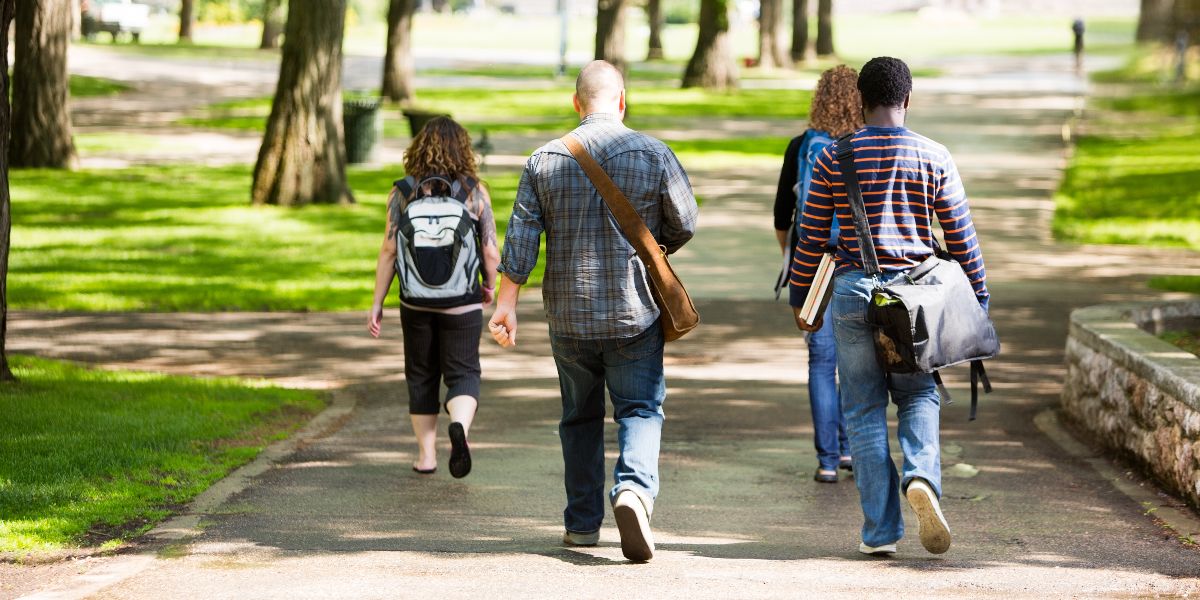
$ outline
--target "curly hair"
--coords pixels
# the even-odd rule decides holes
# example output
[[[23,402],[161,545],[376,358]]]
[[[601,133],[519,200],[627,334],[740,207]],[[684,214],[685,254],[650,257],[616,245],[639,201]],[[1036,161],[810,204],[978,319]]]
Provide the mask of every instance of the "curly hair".
[[[446,176],[452,178],[467,177],[476,178],[476,159],[469,134],[464,128],[448,116],[438,116],[427,122],[414,138],[404,153],[404,167],[406,174],[414,177],[419,180],[434,175]]]
[[[855,131],[863,126],[862,105],[861,97],[856,87],[858,75],[854,69],[844,65],[839,65],[824,72],[817,85],[813,98],[810,113],[810,126],[814,129],[824,131],[836,138]]]
[[[869,108],[884,107],[901,107],[912,90],[912,77],[909,68],[902,60],[890,57],[876,57],[867,62],[863,67],[857,86],[862,96],[864,104]]]

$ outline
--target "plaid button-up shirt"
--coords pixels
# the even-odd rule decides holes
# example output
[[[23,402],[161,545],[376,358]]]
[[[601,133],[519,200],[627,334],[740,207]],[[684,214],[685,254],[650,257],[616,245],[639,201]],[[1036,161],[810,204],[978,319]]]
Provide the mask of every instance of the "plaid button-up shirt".
[[[546,234],[546,263],[543,298],[551,334],[580,339],[630,338],[646,330],[657,321],[660,313],[650,293],[647,271],[597,191],[564,144],[557,139],[537,150],[528,160],[522,175],[506,235],[500,270],[516,283],[524,284],[538,259],[542,231]],[[573,132],[629,200],[659,244],[674,252],[693,237],[698,210],[689,179],[672,151],[660,141],[625,127],[616,114],[589,114]]]

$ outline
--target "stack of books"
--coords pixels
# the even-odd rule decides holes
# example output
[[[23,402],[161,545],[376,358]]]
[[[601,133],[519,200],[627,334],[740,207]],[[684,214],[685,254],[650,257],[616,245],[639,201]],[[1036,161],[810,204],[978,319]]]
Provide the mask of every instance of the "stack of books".
[[[819,263],[808,294],[801,308],[800,318],[810,324],[816,323],[824,314],[832,295],[833,287],[832,283],[835,267],[832,253],[824,253]]]

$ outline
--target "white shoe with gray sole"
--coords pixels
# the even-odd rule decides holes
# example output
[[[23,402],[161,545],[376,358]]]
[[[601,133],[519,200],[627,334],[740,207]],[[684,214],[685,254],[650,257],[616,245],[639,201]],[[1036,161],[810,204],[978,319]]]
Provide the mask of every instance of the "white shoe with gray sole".
[[[897,551],[897,546],[895,543],[872,547],[860,542],[859,548],[858,549],[861,553],[874,556],[889,556],[895,554]]]
[[[613,507],[614,517],[620,533],[622,552],[627,559],[637,562],[649,561],[653,556],[655,547],[646,509],[638,494],[629,490],[624,490],[617,495]]]
[[[919,535],[921,543],[927,551],[936,554],[946,553],[951,544],[951,534],[947,523],[942,513],[937,496],[925,480],[917,478],[911,481],[906,490],[906,496],[910,505],[916,514],[919,522]]]

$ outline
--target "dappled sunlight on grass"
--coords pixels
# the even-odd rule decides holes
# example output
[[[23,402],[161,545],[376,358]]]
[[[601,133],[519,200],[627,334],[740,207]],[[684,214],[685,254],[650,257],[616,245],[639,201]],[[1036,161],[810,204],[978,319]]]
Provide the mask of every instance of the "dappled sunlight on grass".
[[[369,305],[376,259],[384,230],[385,198],[392,181],[404,174],[398,169],[350,170],[350,182],[359,202],[353,206],[257,207],[249,205],[250,167],[220,167],[174,166],[79,172],[19,171],[12,173],[14,219],[9,298],[12,307],[77,310],[343,310]],[[516,175],[488,175],[502,235],[516,185]]]
[[[0,428],[0,551],[45,550],[125,538],[139,533],[239,465],[253,458],[265,444],[281,437],[324,405],[315,394],[229,379],[195,379],[143,372],[90,370],[63,363],[13,355],[13,369],[22,382],[0,393],[0,408],[6,416]]]

